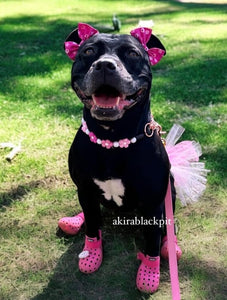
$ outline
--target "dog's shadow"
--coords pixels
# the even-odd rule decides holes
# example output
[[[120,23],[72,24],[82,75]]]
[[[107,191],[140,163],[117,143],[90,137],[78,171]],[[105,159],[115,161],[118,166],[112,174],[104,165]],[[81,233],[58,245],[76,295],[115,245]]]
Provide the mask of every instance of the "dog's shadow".
[[[148,299],[149,295],[143,294],[138,291],[136,287],[136,276],[138,267],[140,262],[136,260],[136,250],[135,241],[132,233],[128,228],[124,234],[122,229],[115,230],[115,233],[108,228],[108,233],[104,228],[103,232],[104,238],[104,258],[101,268],[96,272],[92,274],[84,274],[79,271],[78,266],[78,255],[82,250],[84,239],[84,229],[76,236],[65,241],[69,244],[67,251],[62,255],[57,264],[48,285],[42,292],[42,293],[31,299],[36,300],[46,299],[50,300],[55,299],[67,300],[65,299],[80,300],[85,299],[92,300],[98,299],[102,300],[111,299],[130,299],[135,300]],[[63,237],[63,241],[65,240],[64,234],[60,231],[56,234]]]
[[[108,226],[108,228],[104,227],[103,231],[104,241],[104,259],[101,268],[96,272],[92,274],[84,274],[79,271],[78,266],[78,254],[82,251],[84,240],[84,229],[75,237],[68,238],[59,230],[57,235],[62,238],[62,242],[69,246],[66,252],[61,256],[47,285],[40,294],[32,298],[32,300],[97,300],[129,300],[162,299],[162,294],[159,295],[164,288],[164,299],[171,299],[171,292],[168,262],[161,260],[161,280],[158,294],[153,296],[139,292],[136,287],[136,275],[140,262],[136,260],[137,247],[142,247],[143,243],[142,237],[138,228],[127,226],[112,228]],[[204,262],[199,260],[195,255],[192,259],[182,258],[179,264],[179,275],[181,290],[186,288],[190,294],[191,287],[188,286],[188,280],[193,278],[199,274],[203,274],[203,289],[206,291],[207,299],[225,299],[221,297],[225,294],[225,268],[217,269]],[[217,294],[217,298],[212,298],[214,294]]]

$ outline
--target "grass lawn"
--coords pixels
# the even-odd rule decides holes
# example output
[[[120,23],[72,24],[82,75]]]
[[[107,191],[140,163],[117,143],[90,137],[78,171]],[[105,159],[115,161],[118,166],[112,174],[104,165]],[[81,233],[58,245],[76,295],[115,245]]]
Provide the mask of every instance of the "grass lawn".
[[[63,216],[70,215],[80,211],[76,190],[68,174],[67,160],[68,150],[76,132],[80,125],[82,106],[71,89],[70,84],[71,62],[63,52],[63,42],[68,33],[75,28],[78,22],[86,22],[106,32],[111,25],[112,14],[116,13],[122,21],[122,33],[127,33],[137,26],[139,19],[151,19],[155,22],[154,30],[167,48],[167,55],[158,65],[153,67],[152,110],[156,120],[168,131],[174,123],[179,123],[186,128],[184,139],[193,139],[200,142],[203,150],[202,160],[211,171],[208,176],[207,190],[198,203],[183,208],[178,201],[176,212],[179,226],[178,238],[184,254],[179,264],[179,275],[182,299],[188,300],[209,299],[226,299],[226,271],[227,265],[226,244],[226,191],[227,100],[226,59],[227,5],[221,1],[210,1],[206,4],[175,1],[154,1],[54,0],[45,1],[25,0],[1,0],[0,8],[0,142],[22,143],[22,150],[10,164],[5,158],[10,149],[0,149],[0,299],[11,300],[33,299],[38,300],[100,299],[104,300],[171,299],[171,291],[167,262],[161,262],[161,284],[158,292],[153,295],[142,294],[136,289],[135,279],[139,263],[135,260],[141,241],[139,229],[111,226],[112,215],[107,212],[103,232],[105,242],[104,262],[99,272],[86,276],[78,271],[77,254],[81,251],[84,239],[84,230],[76,237],[67,239],[56,237],[57,220]]]

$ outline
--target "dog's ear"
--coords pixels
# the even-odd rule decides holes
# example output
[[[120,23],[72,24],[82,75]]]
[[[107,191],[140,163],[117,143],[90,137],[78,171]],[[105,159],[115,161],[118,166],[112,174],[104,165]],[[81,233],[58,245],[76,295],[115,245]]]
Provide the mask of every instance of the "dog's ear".
[[[79,48],[82,43],[94,35],[100,33],[96,29],[89,25],[84,23],[79,23],[78,26],[79,27],[72,32],[70,34],[66,39],[65,43],[64,44],[64,48],[66,53],[69,57],[70,59],[75,60],[76,55]]]
[[[161,49],[165,51],[164,55],[166,55],[166,50],[164,46],[161,42],[156,36],[152,34],[148,42],[147,43],[147,47],[150,48],[156,48]]]
[[[146,44],[147,48],[144,48],[148,50],[147,51],[151,65],[155,65],[156,64],[161,60],[164,55],[166,55],[166,50],[162,43],[161,42],[155,35],[151,34],[150,38],[149,39]]]
[[[81,38],[79,36],[78,32],[78,28],[77,28],[71,32],[66,39],[65,42],[70,41],[74,42],[78,44],[81,42]],[[65,49],[65,45],[64,43],[64,47]]]
[[[166,53],[166,49],[165,48],[157,37],[152,34],[152,29],[151,29],[144,27],[140,27],[131,31],[130,34],[138,40],[143,46],[145,50],[148,53],[150,64],[153,65],[157,64],[162,58]]]
[[[69,34],[64,43],[64,48],[65,52],[70,59],[75,60],[76,54],[78,50],[79,46],[81,42],[81,38],[79,37],[78,28],[77,28]]]
[[[78,50],[79,46],[81,42],[81,38],[79,37],[78,28],[77,28],[69,34],[64,43],[64,48],[65,52],[70,59],[75,60],[76,54]]]

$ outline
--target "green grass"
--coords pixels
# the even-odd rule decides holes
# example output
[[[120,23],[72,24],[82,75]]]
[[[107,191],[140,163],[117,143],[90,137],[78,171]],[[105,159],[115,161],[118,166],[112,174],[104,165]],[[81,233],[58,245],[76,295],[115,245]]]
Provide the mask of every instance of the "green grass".
[[[226,268],[226,154],[227,134],[226,117],[227,113],[226,46],[227,4],[205,4],[182,3],[175,1],[103,1],[40,0],[0,1],[0,142],[22,143],[22,152],[10,163],[4,159],[9,150],[0,149],[0,241],[0,299],[89,299],[171,299],[168,266],[164,261],[161,266],[161,284],[158,292],[152,296],[143,295],[135,289],[135,279],[138,266],[136,254],[142,242],[139,230],[111,226],[111,215],[107,212],[103,230],[105,242],[104,262],[100,270],[93,275],[85,276],[78,271],[77,255],[82,249],[84,232],[70,239],[60,239],[55,235],[58,218],[80,211],[76,190],[68,174],[67,163],[68,150],[80,123],[82,106],[70,88],[70,73],[71,63],[64,53],[62,45],[65,38],[78,22],[86,22],[105,31],[111,26],[112,13],[117,13],[122,22],[122,33],[127,33],[137,25],[139,19],[153,19],[155,23],[154,33],[158,35],[167,48],[167,55],[153,70],[152,111],[157,121],[167,130],[175,123],[181,123],[186,129],[183,139],[195,139],[201,143],[203,151],[202,160],[211,171],[208,176],[207,190],[198,203],[185,207],[177,206],[176,215],[180,228],[178,238],[184,253],[179,265],[179,275],[182,299],[224,299],[226,294],[224,277]]]

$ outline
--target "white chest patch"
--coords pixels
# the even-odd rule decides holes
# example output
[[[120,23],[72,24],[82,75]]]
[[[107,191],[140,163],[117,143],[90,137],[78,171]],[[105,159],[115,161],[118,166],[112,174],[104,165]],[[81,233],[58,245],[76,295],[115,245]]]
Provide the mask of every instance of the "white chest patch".
[[[123,197],[125,192],[125,188],[121,180],[122,179],[112,179],[104,181],[101,181],[97,179],[94,179],[95,184],[103,191],[103,196],[104,196],[106,200],[113,200],[118,206],[122,206],[123,205],[122,201],[122,197]]]

